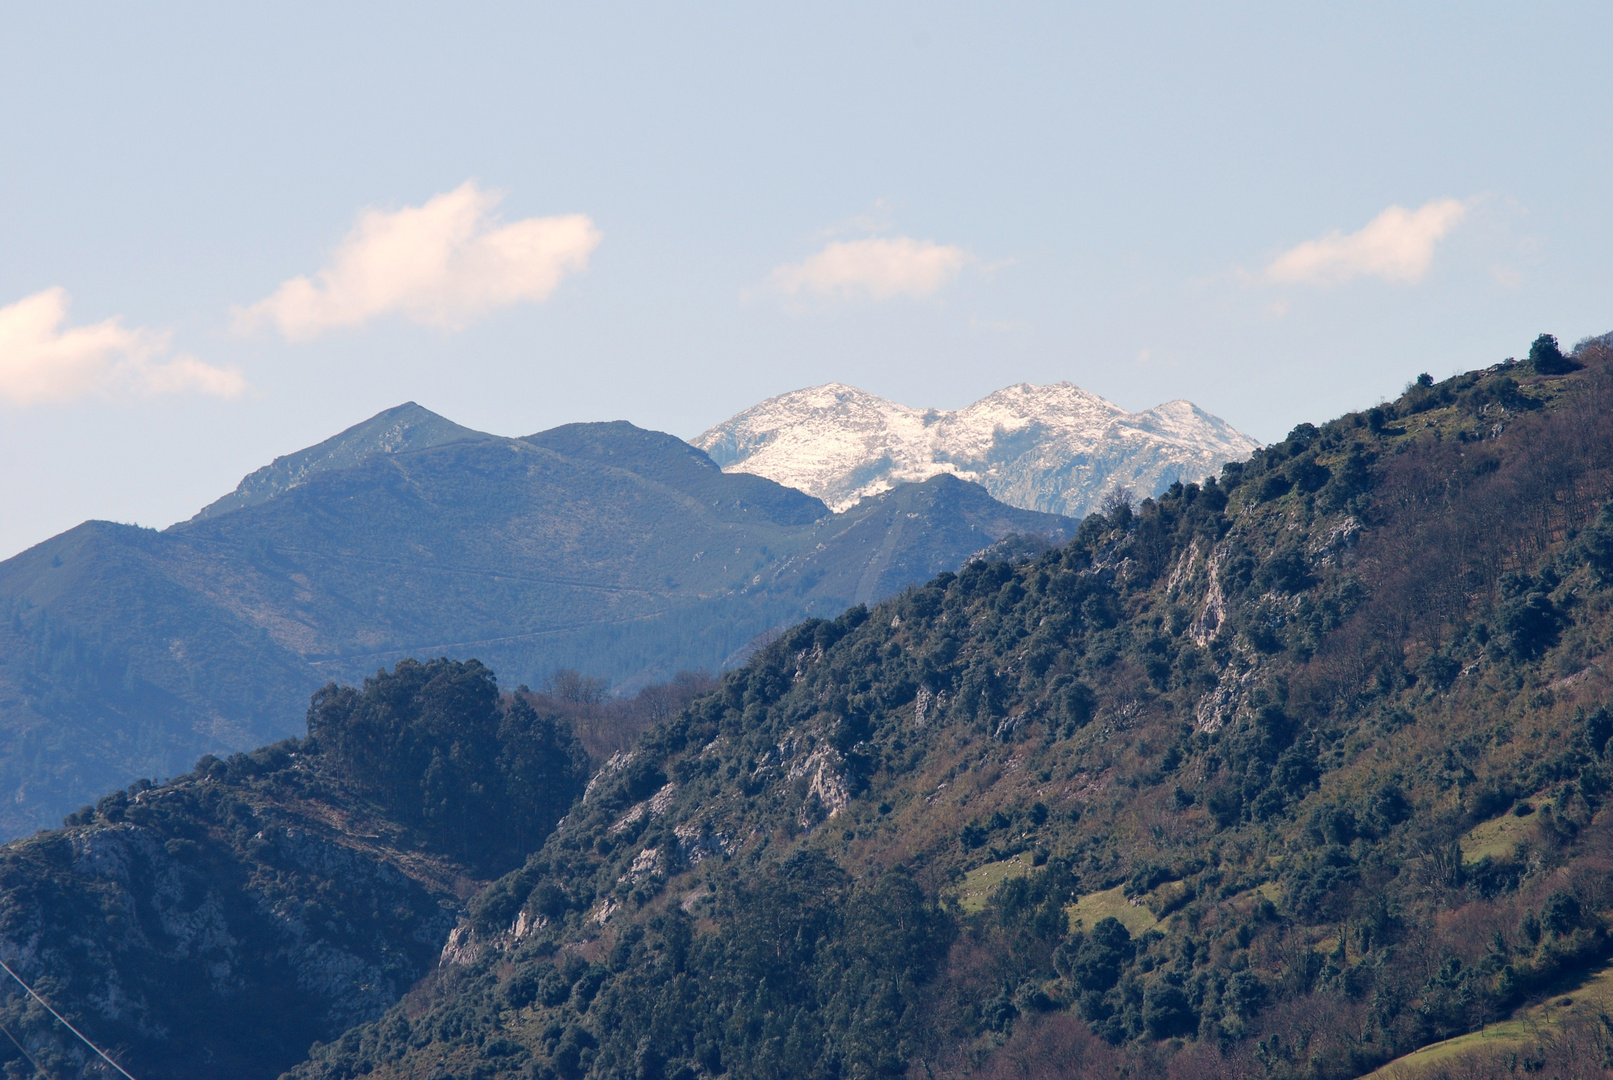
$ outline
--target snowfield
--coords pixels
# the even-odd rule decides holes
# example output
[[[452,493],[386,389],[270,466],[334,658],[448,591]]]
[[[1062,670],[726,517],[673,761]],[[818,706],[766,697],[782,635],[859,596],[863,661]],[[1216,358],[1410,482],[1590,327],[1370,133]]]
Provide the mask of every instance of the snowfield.
[[[1172,401],[1135,414],[1068,382],[1047,386],[1015,384],[957,411],[913,409],[844,384],[832,383],[779,395],[742,412],[691,440],[727,471],[757,474],[820,498],[837,512],[904,482],[919,482],[944,472],[983,485],[998,500],[1017,507],[1081,518],[1097,509],[1111,492],[1127,487],[1139,498],[1160,493],[1174,481],[1192,482],[1217,473],[1224,462],[1246,457],[1261,444],[1185,400]]]

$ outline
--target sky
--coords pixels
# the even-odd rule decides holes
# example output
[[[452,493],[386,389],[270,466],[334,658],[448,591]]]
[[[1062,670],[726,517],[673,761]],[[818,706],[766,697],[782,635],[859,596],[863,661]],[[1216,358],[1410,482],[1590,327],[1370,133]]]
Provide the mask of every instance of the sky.
[[[157,4],[6,4],[0,15],[0,559],[92,517],[165,528],[231,489],[249,471],[408,399],[478,429],[515,436],[574,421],[621,419],[688,437],[775,393],[840,380],[914,407],[958,408],[1010,383],[1071,381],[1134,411],[1183,397],[1262,440],[1395,395],[1421,371],[1443,376],[1523,354],[1541,331],[1571,342],[1613,329],[1613,101],[1605,76],[1613,7],[1593,4],[1117,5],[657,5]]]

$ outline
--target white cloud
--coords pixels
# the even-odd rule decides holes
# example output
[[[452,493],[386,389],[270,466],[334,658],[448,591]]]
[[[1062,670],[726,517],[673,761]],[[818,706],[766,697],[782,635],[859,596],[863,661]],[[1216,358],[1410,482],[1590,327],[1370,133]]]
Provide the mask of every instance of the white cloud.
[[[65,327],[69,298],[66,290],[55,286],[0,308],[0,398],[23,405],[56,400],[66,400],[90,394],[138,393],[148,395],[191,391],[223,397],[238,396],[246,387],[241,373],[209,365],[187,355],[170,355],[168,334],[124,327],[116,317],[90,326]]]
[[[454,190],[434,197],[422,205],[394,211],[367,210],[337,248],[328,265],[313,276],[289,279],[266,299],[235,312],[236,329],[245,332],[270,322],[288,339],[305,340],[334,328],[360,325],[377,316],[394,314],[419,324],[455,330],[498,308],[547,299],[567,275],[583,271],[602,236],[590,218],[581,214],[525,219],[502,225],[493,214],[503,195],[483,190],[472,180]]]
[[[956,279],[972,257],[964,249],[905,237],[875,238],[832,242],[801,263],[777,267],[770,276],[774,287],[791,296],[806,291],[828,296],[848,297],[862,295],[879,301],[901,295],[928,297]]]
[[[1429,269],[1436,244],[1464,219],[1470,204],[1454,198],[1435,199],[1412,211],[1398,205],[1390,206],[1359,231],[1348,234],[1336,229],[1317,239],[1307,241],[1279,255],[1266,269],[1267,280],[1280,283],[1334,284],[1365,276],[1374,276],[1395,283],[1416,283]]]

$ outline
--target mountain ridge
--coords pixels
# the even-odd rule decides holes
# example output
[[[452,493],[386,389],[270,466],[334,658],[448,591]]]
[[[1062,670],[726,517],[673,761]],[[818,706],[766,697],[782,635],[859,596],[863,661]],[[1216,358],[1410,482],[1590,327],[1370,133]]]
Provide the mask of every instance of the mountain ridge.
[[[0,831],[12,835],[51,824],[103,789],[182,772],[203,753],[228,754],[296,733],[306,696],[330,680],[353,681],[409,656],[479,656],[519,685],[570,667],[629,692],[687,670],[740,662],[758,637],[802,617],[881,597],[953,566],[1014,532],[1063,539],[1075,523],[1000,505],[980,488],[939,477],[832,516],[819,500],[761,477],[723,473],[703,452],[674,437],[619,422],[565,426],[518,439],[462,436],[416,406],[401,412],[425,445],[384,445],[398,430],[398,409],[354,428],[251,490],[262,499],[181,522],[164,532],[89,522],[0,564],[0,790]]]
[[[321,472],[354,466],[375,455],[429,448],[455,441],[495,439],[493,435],[466,428],[410,401],[388,409],[317,444],[277,458],[245,477],[235,490],[202,508],[191,520],[201,520],[266,501],[297,486]]]
[[[1562,1060],[1556,1075],[1600,1075],[1609,1044],[1576,982],[1613,959],[1613,700],[1605,671],[1613,634],[1613,350],[1575,355],[1579,370],[1508,363],[1446,379],[1418,378],[1397,401],[1293,432],[1212,480],[1086,518],[1071,543],[1020,562],[976,562],[877,605],[799,624],[604,769],[539,853],[473,900],[438,973],[387,1014],[315,1052],[293,1075],[310,1080],[461,1075],[581,1078],[1162,1076],[1342,1080],[1540,1001],[1555,1000],[1562,1033],[1507,1034],[1460,1075],[1505,1076]]]
[[[222,759],[204,757],[193,771],[160,785],[140,782],[72,815],[64,827],[0,847],[0,957],[62,1006],[123,1067],[143,1078],[270,1078],[304,1057],[310,1044],[377,1016],[434,967],[467,895],[535,847],[581,790],[588,771],[567,721],[544,703],[500,694],[479,664],[402,664],[355,690],[320,692],[309,709],[309,735]],[[50,1075],[104,1075],[105,1069],[86,1048],[11,986],[0,994],[0,1028]],[[464,819],[494,816],[503,826],[472,838]]]
[[[392,819],[453,852],[525,863],[482,888],[468,882],[434,970],[380,1016],[314,1046],[290,1074],[303,1080],[518,1080],[1044,1076],[1346,1080],[1463,1031],[1483,1032],[1450,1067],[1461,1076],[1600,1075],[1607,1069],[1606,984],[1613,967],[1613,361],[1611,349],[1413,381],[1397,401],[1292,432],[1216,478],[1088,517],[1066,545],[966,565],[880,602],[794,625],[608,757],[585,785],[555,757],[552,812],[581,790],[551,834],[521,843],[500,814],[441,802],[501,790],[520,807],[540,785],[500,743],[553,713],[544,741],[563,751],[560,710],[521,690],[500,699],[481,665],[403,663],[354,690],[322,691],[308,717],[308,739],[202,766],[163,792],[139,785],[73,817],[68,828],[0,848],[0,945],[97,1032],[117,1030],[97,958],[128,931],[76,899],[103,874],[68,857],[84,837],[108,839],[187,792],[225,796],[227,780],[299,787],[323,774],[392,799]],[[279,845],[223,797],[166,825],[165,865],[196,860],[188,825],[210,824],[244,864],[277,865]],[[0,1001],[5,1026],[60,1073],[88,1075],[69,1038],[12,989]],[[387,720],[430,700],[439,741],[480,729],[482,751],[444,759],[473,786],[445,784],[410,725]],[[321,896],[319,880],[291,884],[306,923],[366,907],[363,878],[355,895]],[[213,987],[180,1037],[138,1040],[179,1060],[229,995]],[[126,911],[176,915],[187,892],[140,886]],[[28,953],[11,935],[45,923],[80,949]],[[435,673],[481,688],[469,696],[388,689]],[[232,1023],[274,1032],[282,1004],[262,997]],[[246,893],[227,873],[201,876],[202,895]],[[389,924],[359,935],[384,948],[410,930]],[[984,495],[941,476],[916,490]],[[1,1042],[0,1064],[26,1069]]]

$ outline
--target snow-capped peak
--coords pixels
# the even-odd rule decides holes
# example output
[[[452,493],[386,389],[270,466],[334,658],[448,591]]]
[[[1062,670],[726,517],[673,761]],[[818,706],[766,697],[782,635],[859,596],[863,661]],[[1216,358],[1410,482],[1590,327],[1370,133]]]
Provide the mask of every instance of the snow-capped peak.
[[[1017,383],[959,410],[918,410],[838,382],[807,388],[770,398],[693,439],[725,470],[755,473],[821,498],[837,512],[903,482],[917,482],[945,472],[983,485],[999,500],[1019,507],[1081,517],[1095,509],[1109,492],[1125,486],[1140,496],[1156,494],[1177,480],[1191,481],[1216,473],[1224,462],[1245,457],[1260,444],[1186,401],[1171,401],[1135,415],[1066,381],[1049,386]]]

